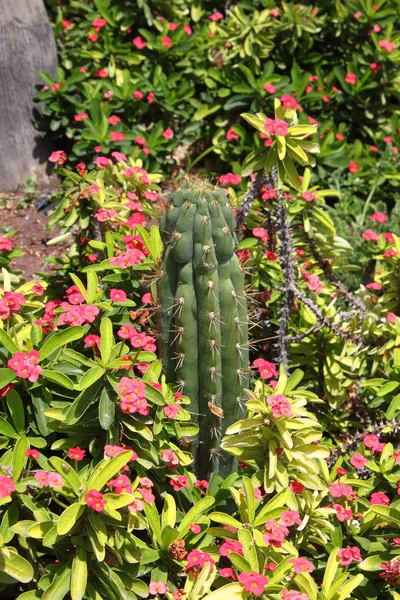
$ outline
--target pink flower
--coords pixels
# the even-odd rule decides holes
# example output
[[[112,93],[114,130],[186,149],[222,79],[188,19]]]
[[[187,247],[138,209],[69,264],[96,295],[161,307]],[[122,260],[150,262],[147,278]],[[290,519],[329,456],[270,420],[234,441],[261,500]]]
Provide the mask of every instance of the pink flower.
[[[0,237],[0,251],[12,251],[13,247],[12,243],[10,239],[6,237]]]
[[[209,554],[196,549],[195,549],[188,553],[187,560],[187,565],[185,568],[185,572],[188,573],[191,569],[200,567],[200,569],[204,567],[206,563],[210,563],[211,566],[215,566],[215,562]]]
[[[364,286],[368,289],[372,289],[378,291],[382,289],[382,285],[378,282],[372,282]]]
[[[270,15],[274,17],[278,17],[279,15],[279,10],[277,9],[270,9],[269,12]]]
[[[286,136],[288,132],[288,124],[284,121],[279,119],[275,119],[274,122],[274,133],[277,135],[282,136]]]
[[[87,35],[88,39],[92,42],[94,42],[98,41],[99,36],[97,35],[99,34],[92,33]]]
[[[387,258],[389,258],[397,255],[397,250],[396,252],[395,248],[390,248],[390,249],[383,252],[383,256]]]
[[[209,19],[214,22],[218,21],[224,18],[223,14],[220,12],[215,12],[208,16]]]
[[[219,182],[223,185],[235,185],[239,184],[242,180],[242,176],[240,175],[236,175],[232,173],[228,173],[219,177]]]
[[[168,588],[166,584],[162,582],[155,582],[151,581],[149,585],[149,591],[151,595],[155,595],[159,594],[163,595],[164,594],[168,591]]]
[[[263,89],[264,89],[270,94],[274,94],[276,91],[276,87],[271,83],[266,83],[265,85],[264,83]]]
[[[368,462],[368,459],[364,457],[361,453],[357,452],[351,457],[350,462],[350,464],[356,468],[356,469],[360,469],[364,467]]]
[[[117,151],[115,151],[111,153],[111,157],[112,155],[116,160],[118,162],[125,162],[128,160],[126,155]]]
[[[86,113],[80,113],[75,115],[74,114],[74,119],[76,122],[80,122],[85,119],[89,117],[90,116]]]
[[[317,198],[315,194],[309,191],[306,191],[302,193],[302,198],[308,202],[310,202],[316,199]]]
[[[94,215],[94,218],[98,220],[100,222],[106,222],[118,216],[117,212],[113,209],[104,209],[100,208]]]
[[[262,227],[257,227],[252,229],[252,233],[254,237],[260,238],[262,241],[266,243],[269,239],[269,236],[267,231]]]
[[[289,529],[284,525],[279,523],[274,519],[268,519],[265,524],[264,528],[265,532],[263,536],[264,542],[268,545],[270,545],[276,548],[280,548],[285,538],[289,533]]]
[[[84,499],[87,506],[91,507],[94,511],[98,512],[102,512],[107,502],[104,498],[103,494],[95,489],[91,489],[85,496]]]
[[[384,223],[388,221],[388,218],[386,214],[384,213],[379,212],[375,212],[370,216],[370,220],[372,221],[376,221],[378,223]]]
[[[353,161],[350,161],[349,168],[349,172],[354,173],[356,173],[359,169],[359,165]]]
[[[381,65],[375,62],[369,65],[369,67],[374,73],[378,72],[381,68]]]
[[[125,134],[121,132],[110,131],[110,140],[115,142],[124,141],[125,139]]]
[[[32,382],[36,382],[37,381],[42,370],[42,368],[35,363],[41,358],[39,352],[35,350],[31,350],[29,353],[20,352],[16,352],[9,360],[7,364],[8,368],[15,371],[18,377],[23,379],[27,379]]]
[[[295,590],[290,590],[290,591],[285,588],[282,590],[282,594],[281,599],[284,600],[310,600],[309,596],[305,593]]]
[[[172,45],[172,41],[170,37],[168,36],[163,36],[161,40],[162,46],[168,48]]]
[[[255,360],[252,365],[259,369],[259,374],[262,379],[271,379],[278,376],[275,364],[260,358]]]
[[[340,560],[340,564],[343,566],[347,566],[353,562],[361,562],[361,557],[359,548],[355,547],[349,547],[351,548],[346,548],[338,550],[338,556]]]
[[[171,450],[164,450],[162,453],[162,460],[166,463],[168,467],[174,469],[178,466],[179,466],[179,460],[177,455]]]
[[[358,20],[362,15],[363,14],[359,11],[355,12],[357,13],[353,13],[355,14],[353,15],[356,20]]]
[[[386,319],[388,323],[396,323],[397,317],[394,313],[389,312],[386,316]]]
[[[49,472],[48,475],[48,483],[49,487],[54,488],[63,486],[63,482],[62,477],[61,475],[55,472]]]
[[[288,95],[284,95],[279,98],[285,109],[294,109],[297,107],[297,103],[296,99],[292,96]],[[275,119],[276,121],[279,119]]]
[[[116,115],[110,115],[107,120],[109,124],[110,123],[113,126],[117,125],[121,120],[121,118]]]
[[[346,84],[347,83],[354,85],[356,84],[356,75],[352,72],[348,72],[345,77]]]
[[[330,483],[329,486],[329,492],[332,497],[337,498],[342,497],[340,496],[349,497],[352,495],[353,491],[352,487],[341,482],[338,482],[334,483]]]
[[[300,516],[298,512],[293,510],[289,510],[283,512],[280,517],[280,521],[287,527],[291,526],[295,524],[301,524],[301,520]]]
[[[293,569],[296,574],[300,574],[304,572],[311,573],[315,570],[313,565],[308,559],[298,557],[300,558],[294,558],[289,560],[289,563],[294,564]]]
[[[143,99],[144,95],[143,92],[139,91],[140,90],[135,90],[133,93],[133,97],[138,100],[139,100]]]
[[[170,479],[170,483],[173,487],[174,491],[179,491],[184,488],[188,488],[190,487],[190,483],[188,477],[184,475],[179,475],[174,478]]]
[[[239,581],[243,586],[246,591],[251,592],[255,596],[261,595],[264,591],[266,584],[267,586],[268,581],[267,577],[256,572],[255,570],[250,573],[242,572],[239,576]]]
[[[173,130],[169,128],[165,130],[164,130],[162,134],[162,137],[167,140],[169,140],[173,138],[174,134]]]
[[[144,49],[147,45],[147,43],[141,36],[137,36],[132,40],[132,44],[138,49],[140,50]]]
[[[154,92],[149,92],[146,99],[148,104],[152,104],[154,102],[155,94]]]
[[[385,494],[381,492],[376,492],[372,494],[371,495],[370,502],[370,506],[377,505],[390,506],[390,498]]]
[[[191,524],[189,527],[192,533],[195,535],[199,534],[201,531],[201,529],[200,525],[196,524]]]
[[[228,567],[226,568],[219,569],[218,574],[222,577],[234,580],[237,580],[237,578],[236,574],[232,568]]]
[[[367,241],[373,241],[375,242],[380,240],[380,235],[374,232],[370,229],[367,229],[362,235],[363,239]]]
[[[291,405],[287,402],[286,397],[280,394],[276,394],[268,397],[267,402],[271,408],[273,417],[275,418],[286,417],[291,417],[292,413],[291,412]]]
[[[183,28],[184,31],[189,37],[192,33],[192,28],[188,25],[184,25]]]
[[[341,522],[345,521],[349,521],[352,517],[353,515],[351,510],[349,509],[344,508],[342,505],[338,504],[333,504],[333,507],[336,511],[336,515],[337,519]]]
[[[239,554],[243,556],[243,546],[241,542],[232,540],[225,540],[223,544],[220,546],[219,550],[219,554],[222,556],[229,557],[229,555],[233,552]]]
[[[3,475],[0,474],[0,498],[5,498],[11,494],[13,492],[17,490],[13,481],[10,477]]]
[[[110,297],[113,302],[125,302],[127,299],[127,294],[122,290],[114,288],[110,289]]]
[[[339,133],[338,132],[335,136],[335,137],[338,141],[342,141],[346,138],[345,137],[343,134]]]
[[[232,128],[229,128],[226,134],[226,138],[228,141],[235,140],[239,139],[241,137],[237,134],[236,134]]]
[[[163,407],[163,412],[166,417],[170,419],[174,419],[180,411],[179,407],[175,404],[170,403]]]
[[[108,158],[103,156],[99,156],[94,160],[94,164],[99,168],[107,168],[108,166],[112,164],[112,163],[111,159]]]
[[[378,46],[384,50],[389,53],[396,48],[396,44],[393,42],[388,41],[390,40],[381,40],[378,42]]]
[[[60,150],[56,150],[58,151],[53,151],[48,159],[50,163],[51,162],[56,163],[61,166],[61,165],[65,163],[67,159],[67,156],[65,152]]]
[[[67,456],[72,459],[76,461],[82,461],[86,453],[87,452],[79,447],[74,447],[76,448],[70,448],[67,453]]]
[[[101,18],[97,18],[92,21],[93,28],[94,27],[98,30],[99,30],[107,25],[107,23],[105,19]]]
[[[138,499],[136,499],[130,504],[129,504],[127,508],[128,508],[129,512],[134,513],[143,510],[144,507],[142,501]]]
[[[379,444],[379,438],[374,434],[368,434],[364,436],[363,440],[365,447],[371,449],[373,452],[375,449]]]
[[[107,70],[103,69],[99,69],[101,70],[96,71],[96,76],[99,78],[106,78],[108,77],[108,73]]]
[[[25,455],[26,457],[30,458],[37,459],[40,457],[40,453],[35,449],[27,449]]]

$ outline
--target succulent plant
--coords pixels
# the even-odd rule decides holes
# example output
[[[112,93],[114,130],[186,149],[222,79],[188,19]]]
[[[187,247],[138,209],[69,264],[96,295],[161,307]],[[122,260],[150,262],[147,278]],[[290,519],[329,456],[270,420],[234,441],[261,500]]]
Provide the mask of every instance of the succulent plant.
[[[227,428],[243,415],[244,390],[248,385],[248,329],[247,306],[243,274],[236,252],[235,217],[224,190],[216,188],[206,182],[196,181],[171,194],[161,225],[166,247],[159,289],[161,309],[161,333],[164,368],[168,382],[175,383],[191,401],[190,411],[199,428],[199,434],[193,445],[196,475],[204,477],[217,470],[225,477],[234,467],[232,457],[220,454],[220,441]]]

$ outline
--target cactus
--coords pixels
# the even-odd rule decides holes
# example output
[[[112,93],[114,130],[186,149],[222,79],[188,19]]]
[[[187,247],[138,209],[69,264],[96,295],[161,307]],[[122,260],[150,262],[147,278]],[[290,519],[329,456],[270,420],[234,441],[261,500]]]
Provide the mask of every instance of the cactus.
[[[161,306],[161,333],[163,362],[168,383],[175,383],[191,401],[190,409],[193,419],[199,426],[199,433],[193,444],[194,468],[198,477],[206,477],[217,471],[225,477],[233,470],[233,459],[228,455],[220,455],[220,439],[230,425],[243,416],[244,389],[248,386],[248,332],[247,309],[243,274],[235,251],[236,237],[235,232],[236,222],[224,191],[202,182],[197,181],[172,194],[166,212],[160,222],[166,248],[159,287],[159,298]]]

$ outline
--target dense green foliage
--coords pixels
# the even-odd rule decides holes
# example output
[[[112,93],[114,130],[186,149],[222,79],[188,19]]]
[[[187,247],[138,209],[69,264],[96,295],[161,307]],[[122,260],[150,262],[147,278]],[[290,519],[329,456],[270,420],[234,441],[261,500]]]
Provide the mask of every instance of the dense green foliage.
[[[398,60],[397,1],[285,3],[237,1],[220,8],[211,3],[106,0],[49,2],[60,51],[58,82],[48,79],[39,96],[46,106],[43,125],[58,142],[50,158],[63,182],[49,220],[60,232],[50,243],[70,242],[68,253],[50,260],[57,272],[42,272],[34,282],[22,281],[11,260],[21,252],[13,246],[11,232],[0,238],[0,580],[1,597],[23,600],[132,600],[149,596],[171,600],[247,600],[256,596],[266,600],[399,600],[400,572],[400,392],[400,228],[396,195]],[[216,315],[215,353],[208,345],[210,311]],[[208,477],[210,451],[224,469]],[[190,354],[190,365],[174,364],[175,354]],[[244,390],[235,389],[238,356]],[[223,377],[207,379],[210,360]],[[236,413],[236,397],[245,395],[242,414]],[[242,273],[248,307],[248,340]],[[209,295],[209,278],[220,292]]]

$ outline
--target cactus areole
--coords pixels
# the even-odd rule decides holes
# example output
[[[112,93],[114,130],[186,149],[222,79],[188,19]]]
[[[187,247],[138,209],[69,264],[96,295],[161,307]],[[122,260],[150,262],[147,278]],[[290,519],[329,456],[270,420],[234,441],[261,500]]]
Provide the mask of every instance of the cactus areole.
[[[224,191],[204,182],[197,181],[173,193],[161,222],[161,229],[164,237],[165,251],[159,289],[161,311],[162,355],[167,381],[175,384],[191,401],[189,409],[193,419],[199,425],[199,434],[192,447],[195,460],[194,467],[197,477],[208,477],[215,471],[226,477],[234,468],[233,458],[220,451],[220,441],[228,426],[243,416],[245,396],[244,390],[248,385],[248,318],[243,274],[236,252],[235,218]]]

